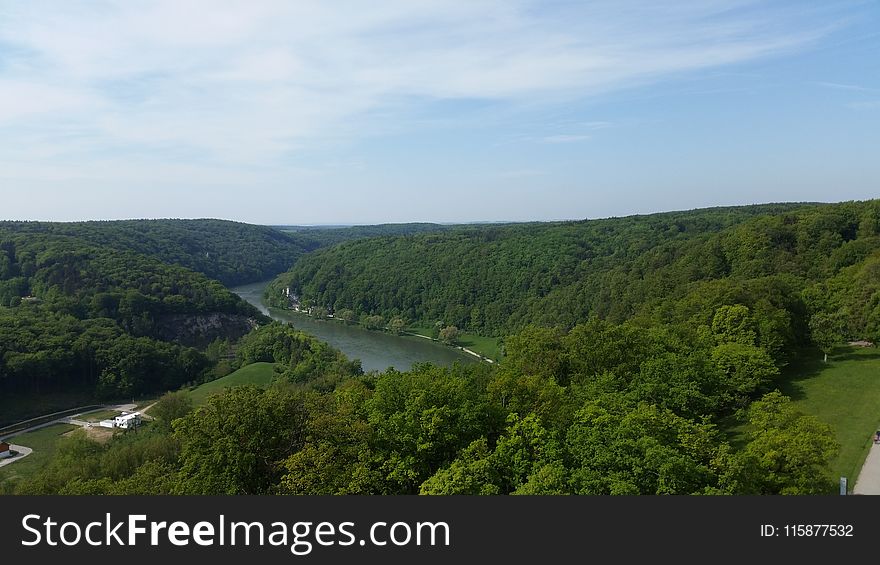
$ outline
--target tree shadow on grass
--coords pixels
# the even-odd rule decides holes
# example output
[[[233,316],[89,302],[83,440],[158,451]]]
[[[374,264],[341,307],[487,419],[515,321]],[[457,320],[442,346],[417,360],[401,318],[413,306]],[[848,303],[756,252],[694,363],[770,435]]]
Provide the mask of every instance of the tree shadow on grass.
[[[838,355],[835,355],[831,360],[836,361],[859,360],[867,361],[872,360],[880,360],[880,348],[867,348],[862,350],[850,350]]]
[[[781,392],[793,400],[801,400],[804,396],[802,381],[810,380],[829,367],[836,363],[847,361],[875,361],[880,360],[880,348],[868,348],[869,350],[847,346],[843,346],[834,349],[829,356],[827,364],[823,360],[823,354],[817,350],[805,349],[798,351],[789,365],[783,369],[778,385]]]
[[[815,350],[804,349],[797,352],[792,362],[783,369],[778,385],[779,390],[794,401],[799,400],[805,397],[802,381],[809,380],[815,377],[829,366],[823,360],[823,355]],[[835,359],[832,354],[829,358],[829,364]]]

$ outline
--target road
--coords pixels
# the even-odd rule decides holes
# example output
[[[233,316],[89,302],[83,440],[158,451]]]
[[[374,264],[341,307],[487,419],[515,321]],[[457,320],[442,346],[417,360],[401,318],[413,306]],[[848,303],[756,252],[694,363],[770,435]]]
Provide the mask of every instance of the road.
[[[880,444],[874,443],[860,472],[853,490],[853,494],[880,495]]]
[[[19,454],[15,456],[10,458],[0,459],[0,467],[16,462],[24,458],[32,453],[32,449],[30,448],[14,444],[10,444],[11,450]]]
[[[136,409],[137,404],[130,403],[126,404],[112,405],[107,405],[80,413],[62,417],[46,422],[16,432],[3,438],[6,439],[47,427],[61,423],[64,423],[86,427],[93,424],[77,419],[86,414],[98,411],[107,410],[116,410],[120,412],[129,412]]]
[[[81,427],[89,427],[99,424],[78,419],[84,415],[90,413],[103,410],[115,410],[121,412],[130,412],[136,410],[137,404],[130,404],[109,405],[75,414],[63,417],[28,428],[18,431],[4,439],[7,439],[50,426],[63,423],[74,425]],[[11,449],[20,453],[20,455],[7,459],[0,460],[0,467],[16,462],[31,454],[33,449],[27,447],[10,443]],[[155,403],[146,408],[151,408]]]

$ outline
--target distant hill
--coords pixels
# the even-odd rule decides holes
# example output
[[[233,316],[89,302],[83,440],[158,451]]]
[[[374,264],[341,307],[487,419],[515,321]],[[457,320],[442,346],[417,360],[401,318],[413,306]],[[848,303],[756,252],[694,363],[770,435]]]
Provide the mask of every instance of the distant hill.
[[[734,285],[752,284],[756,289],[746,294],[757,296],[771,284],[763,278],[787,276],[795,293],[838,276],[845,267],[866,268],[880,250],[880,200],[838,204],[778,204],[716,208],[586,221],[465,227],[435,233],[382,237],[348,242],[304,256],[268,288],[270,301],[280,306],[284,287],[291,287],[305,305],[322,306],[332,311],[351,310],[356,315],[402,316],[410,322],[451,325],[485,335],[506,335],[531,324],[571,326],[595,316],[618,322],[640,315],[650,315],[665,301],[683,298],[700,286],[735,294]],[[880,328],[880,313],[871,313],[869,275],[844,275],[856,278],[860,290],[838,297],[842,307],[852,309],[847,322],[850,334]],[[842,293],[848,279],[827,291]],[[725,291],[712,281],[725,281]]]
[[[465,225],[451,224],[421,223],[401,223],[396,224],[359,225],[349,226],[272,226],[277,229],[293,236],[299,241],[313,249],[320,247],[329,247],[347,241],[377,237],[413,235],[414,234],[443,232],[463,227]]]
[[[118,397],[176,388],[184,383],[200,380],[211,366],[207,357],[189,346],[203,346],[218,338],[236,339],[251,330],[262,317],[257,310],[212,278],[176,263],[197,266],[226,278],[267,276],[284,264],[297,248],[276,231],[222,221],[93,222],[77,224],[0,222],[0,394],[44,394],[59,391],[89,391],[98,397]],[[245,261],[246,267],[236,272],[233,261]],[[262,249],[272,256],[266,261],[261,254]]]
[[[265,280],[289,268],[299,256],[320,246],[319,242],[313,238],[304,238],[284,233],[272,228],[222,220],[206,219],[184,220],[164,219],[151,220],[94,221],[69,223],[31,222],[0,222],[0,228],[17,233],[38,233],[69,236],[91,244],[108,245],[118,250],[128,250],[153,257],[164,263],[179,265],[201,273],[228,286],[232,286]]]

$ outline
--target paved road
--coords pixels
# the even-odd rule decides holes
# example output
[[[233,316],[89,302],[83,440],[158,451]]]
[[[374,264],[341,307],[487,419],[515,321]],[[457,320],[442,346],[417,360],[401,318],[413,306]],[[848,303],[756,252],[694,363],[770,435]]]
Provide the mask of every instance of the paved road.
[[[854,494],[880,495],[880,444],[873,444],[859,475],[852,493]]]
[[[0,467],[14,463],[24,458],[32,453],[32,449],[27,447],[22,446],[13,444],[10,444],[11,450],[19,453],[12,458],[0,459]]]
[[[43,428],[62,423],[66,423],[83,427],[87,427],[93,424],[77,419],[86,414],[98,411],[110,409],[122,412],[130,412],[136,410],[137,404],[131,403],[126,404],[112,405],[107,405],[80,413],[63,417],[31,427],[18,431],[10,435],[3,437],[7,440],[13,437]]]

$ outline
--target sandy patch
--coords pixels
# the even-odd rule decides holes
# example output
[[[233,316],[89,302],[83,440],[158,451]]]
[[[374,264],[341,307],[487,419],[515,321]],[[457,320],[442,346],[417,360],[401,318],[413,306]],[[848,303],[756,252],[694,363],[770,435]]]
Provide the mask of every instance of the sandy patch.
[[[99,443],[105,443],[112,438],[114,431],[113,429],[96,426],[90,426],[86,427],[82,427],[68,432],[62,435],[67,436],[80,430],[84,431],[88,438]]]

